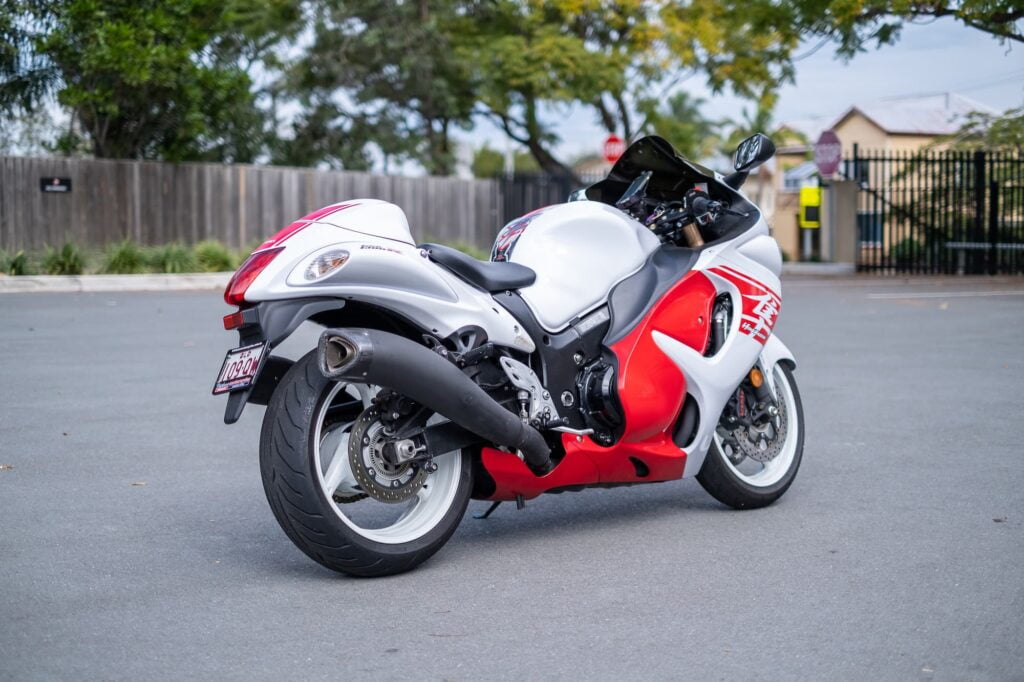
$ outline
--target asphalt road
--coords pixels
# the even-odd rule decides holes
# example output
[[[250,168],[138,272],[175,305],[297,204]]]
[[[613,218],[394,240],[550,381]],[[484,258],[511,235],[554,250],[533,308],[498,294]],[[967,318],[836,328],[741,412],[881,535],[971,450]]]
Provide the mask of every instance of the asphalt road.
[[[542,497],[520,512],[505,504],[487,522],[467,518],[446,548],[412,574],[365,581],[336,575],[308,560],[280,532],[265,501],[258,470],[257,441],[262,409],[250,407],[235,427],[221,424],[224,400],[208,395],[223,352],[235,339],[219,327],[226,308],[217,294],[0,295],[0,679],[160,679],[559,678],[592,679],[1024,679],[1024,341],[1024,280],[793,280],[786,282],[779,333],[795,351],[808,428],[803,467],[788,495],[765,511],[735,512],[718,505],[694,480]],[[289,341],[294,353],[308,337]]]

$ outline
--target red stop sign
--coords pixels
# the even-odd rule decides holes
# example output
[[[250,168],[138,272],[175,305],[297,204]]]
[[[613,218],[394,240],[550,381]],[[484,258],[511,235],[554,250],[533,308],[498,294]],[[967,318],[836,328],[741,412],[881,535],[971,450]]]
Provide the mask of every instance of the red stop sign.
[[[833,130],[826,130],[820,136],[814,147],[814,161],[821,175],[827,178],[835,174],[838,168],[842,158],[842,148],[839,138]]]
[[[603,143],[603,156],[606,161],[610,163],[615,163],[621,157],[625,150],[626,146],[624,140],[614,134],[610,134]]]

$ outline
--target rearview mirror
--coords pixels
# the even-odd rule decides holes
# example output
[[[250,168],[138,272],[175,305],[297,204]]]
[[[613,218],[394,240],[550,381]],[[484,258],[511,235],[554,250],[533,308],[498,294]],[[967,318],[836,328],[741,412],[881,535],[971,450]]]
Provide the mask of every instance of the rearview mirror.
[[[742,141],[737,148],[734,167],[737,172],[746,172],[759,166],[771,158],[775,152],[775,147],[772,141],[766,136],[761,133],[757,133]]]

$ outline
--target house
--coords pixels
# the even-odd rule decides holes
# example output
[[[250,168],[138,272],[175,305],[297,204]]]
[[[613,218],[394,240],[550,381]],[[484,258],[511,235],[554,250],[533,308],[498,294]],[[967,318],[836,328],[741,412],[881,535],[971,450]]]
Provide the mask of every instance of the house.
[[[816,167],[813,163],[813,144],[824,130],[831,129],[836,133],[843,147],[843,158],[851,159],[855,148],[860,152],[883,155],[909,153],[920,149],[956,132],[971,112],[997,113],[989,107],[954,92],[923,96],[887,99],[851,106],[837,118],[810,118],[783,123],[773,136],[777,146],[776,162],[775,209],[771,222],[774,234],[784,252],[794,259],[799,258],[799,231],[797,221],[800,186],[817,181]]]

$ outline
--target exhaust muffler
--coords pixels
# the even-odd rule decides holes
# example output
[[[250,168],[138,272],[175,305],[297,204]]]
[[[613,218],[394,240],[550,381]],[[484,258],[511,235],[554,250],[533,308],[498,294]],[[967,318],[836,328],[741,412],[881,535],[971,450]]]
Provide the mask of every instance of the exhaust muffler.
[[[552,469],[550,449],[541,434],[493,399],[453,364],[435,352],[406,338],[391,333],[369,329],[328,329],[322,333],[318,346],[318,362],[321,373],[329,379],[374,384],[390,388],[438,413],[465,429],[490,442],[520,451],[526,462],[536,474],[543,475]]]

